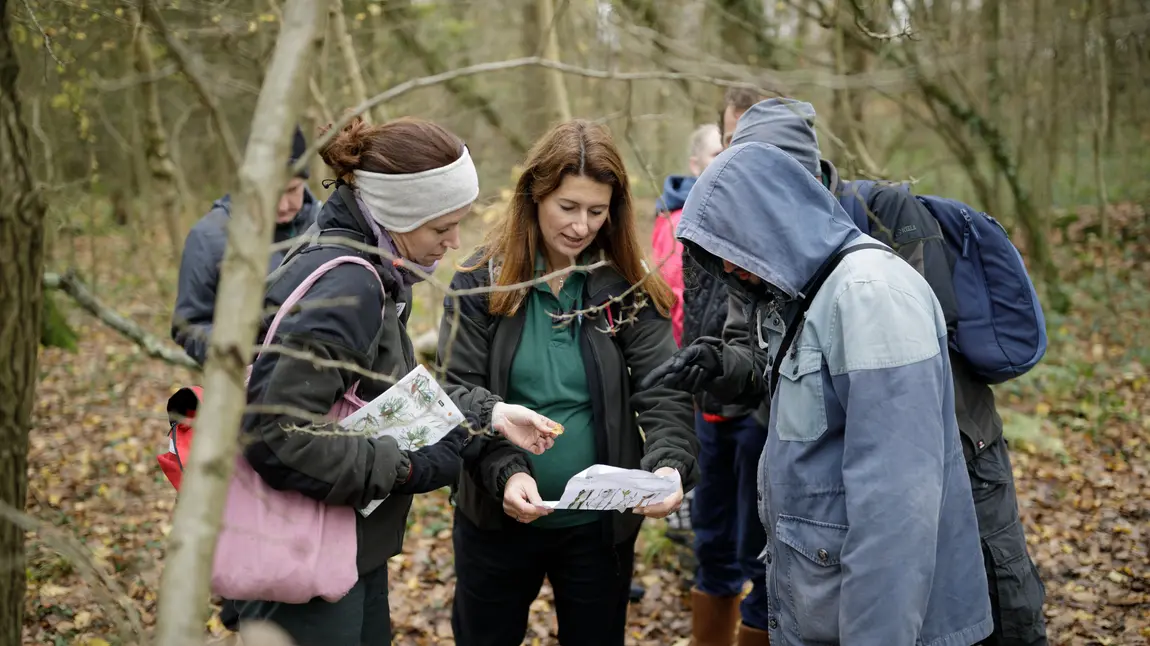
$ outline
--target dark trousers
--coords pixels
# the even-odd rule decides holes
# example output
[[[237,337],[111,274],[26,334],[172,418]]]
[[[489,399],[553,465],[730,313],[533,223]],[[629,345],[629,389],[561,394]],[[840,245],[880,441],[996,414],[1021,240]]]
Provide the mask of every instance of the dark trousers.
[[[337,602],[331,603],[318,598],[303,604],[255,601],[226,601],[221,614],[226,626],[230,616],[238,619],[238,623],[253,619],[261,619],[271,621],[287,632],[297,646],[390,646],[392,641],[390,615],[388,600],[388,573],[386,565],[362,576],[348,594]]]
[[[570,528],[541,529],[519,524],[495,531],[481,530],[462,514],[456,512],[453,533],[457,582],[452,612],[452,626],[456,646],[518,646],[523,643],[528,625],[529,607],[538,595],[545,576],[551,584],[558,621],[559,643],[563,646],[622,646],[624,642],[628,598],[634,555],[634,538],[619,545],[608,545],[600,522]]]
[[[1022,524],[1019,516],[1015,485],[1005,439],[1001,437],[968,462],[968,473],[970,477],[989,588],[995,631],[980,644],[987,646],[1046,646],[1047,640],[1043,607],[1045,589],[1035,565],[1029,557]]]
[[[691,508],[691,521],[695,534],[695,551],[698,564],[695,585],[700,591],[713,596],[732,596],[740,594],[746,581],[752,581],[752,590],[743,600],[740,607],[743,623],[761,630],[768,630],[768,603],[764,565],[758,558],[766,544],[766,532],[758,516],[757,485],[758,463],[766,441],[767,431],[750,416],[717,423],[708,422],[697,411],[696,428],[699,444],[698,461],[700,476]]]

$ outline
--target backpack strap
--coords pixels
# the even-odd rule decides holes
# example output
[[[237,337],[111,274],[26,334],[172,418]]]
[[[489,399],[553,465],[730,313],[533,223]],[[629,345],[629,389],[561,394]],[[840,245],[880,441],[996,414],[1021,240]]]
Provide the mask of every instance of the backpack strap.
[[[802,291],[803,297],[799,305],[787,327],[781,344],[772,364],[769,385],[772,398],[777,386],[781,364],[802,326],[801,322],[822,285],[846,255],[866,249],[877,249],[891,252],[890,248],[885,245],[874,243],[862,243],[848,247],[840,247],[823,265]]]
[[[262,345],[270,343],[283,319],[302,298],[307,291],[326,273],[337,266],[344,264],[357,264],[368,269],[380,284],[381,290],[384,289],[382,280],[374,266],[368,261],[360,257],[347,255],[338,257],[328,261],[321,265],[305,278],[291,293],[280,306],[265,335]],[[386,317],[386,299],[381,315]],[[262,351],[256,355],[256,360],[262,355]]]

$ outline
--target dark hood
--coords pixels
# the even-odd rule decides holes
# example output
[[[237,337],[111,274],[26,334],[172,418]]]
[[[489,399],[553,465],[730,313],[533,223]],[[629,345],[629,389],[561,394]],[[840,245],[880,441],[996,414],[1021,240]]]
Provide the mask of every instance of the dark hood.
[[[317,213],[318,199],[305,184],[303,201],[299,210],[293,220],[275,225],[277,232],[281,230],[291,230],[296,234],[301,233],[317,219]],[[212,209],[222,211],[224,215],[230,218],[231,214],[230,210],[231,206],[230,194],[226,194],[212,203]]]
[[[667,212],[673,212],[683,208],[691,189],[695,185],[697,178],[693,176],[671,175],[664,180],[663,192],[656,204],[656,213]]]
[[[757,276],[793,300],[831,254],[860,233],[834,196],[801,164],[780,148],[762,143],[747,143],[732,146],[719,155],[698,179],[698,189],[690,192],[675,235],[688,246],[693,256],[701,254],[713,256],[721,264],[723,258]],[[716,261],[710,261],[703,268],[713,272]]]

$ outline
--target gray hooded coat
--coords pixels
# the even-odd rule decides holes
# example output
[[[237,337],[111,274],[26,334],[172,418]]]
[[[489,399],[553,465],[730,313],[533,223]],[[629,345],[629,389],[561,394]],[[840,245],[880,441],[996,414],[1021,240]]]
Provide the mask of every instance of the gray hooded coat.
[[[967,646],[991,634],[992,620],[973,504],[957,427],[943,311],[925,280],[893,252],[867,249],[846,256],[819,290],[781,367],[779,383],[772,401],[768,440],[759,466],[760,517],[770,537],[764,552],[770,595],[770,638],[773,645],[824,644]],[[753,288],[733,280],[749,297],[750,346],[724,346],[723,373],[708,389],[763,393],[763,374],[780,345],[789,311],[826,260],[842,246],[877,242],[857,229],[835,199],[798,161],[772,145],[749,143],[730,147],[705,170],[687,201],[676,235],[705,268],[724,276],[719,263],[725,259],[761,278],[766,285]]]

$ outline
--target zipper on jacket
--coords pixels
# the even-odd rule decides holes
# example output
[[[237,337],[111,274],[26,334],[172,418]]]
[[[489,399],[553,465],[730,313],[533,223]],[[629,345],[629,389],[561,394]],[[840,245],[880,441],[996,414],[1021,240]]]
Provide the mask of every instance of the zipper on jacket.
[[[964,209],[960,211],[964,220],[963,234],[962,255],[963,259],[968,257],[968,251],[969,239],[972,232],[972,221],[967,211]]]

